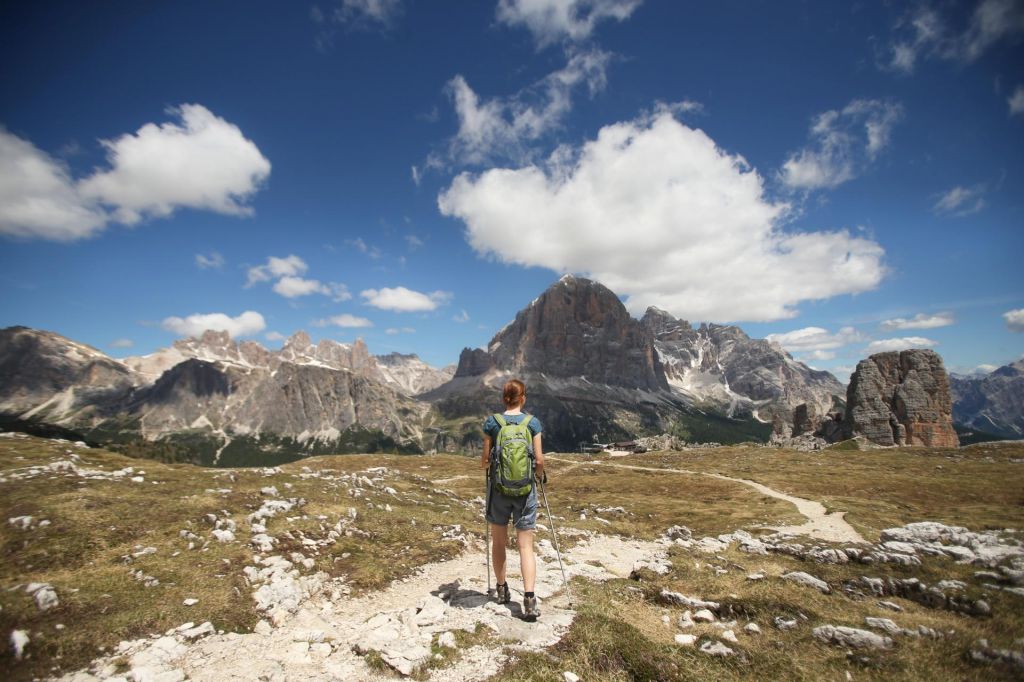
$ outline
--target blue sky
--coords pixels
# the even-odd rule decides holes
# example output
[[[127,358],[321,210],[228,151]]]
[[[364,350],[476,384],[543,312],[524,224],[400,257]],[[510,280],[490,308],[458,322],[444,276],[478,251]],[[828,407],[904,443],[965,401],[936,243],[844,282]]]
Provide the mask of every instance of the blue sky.
[[[515,313],[565,272],[594,276],[617,292],[637,317],[651,303],[692,321],[734,322],[756,337],[773,336],[797,357],[844,379],[856,361],[876,349],[931,346],[957,371],[1010,362],[1024,354],[1024,70],[1024,3],[1017,1],[879,3],[673,2],[649,0],[504,0],[452,3],[401,0],[299,2],[5,3],[0,15],[0,326],[21,324],[55,331],[119,357],[147,353],[208,325],[275,347],[295,330],[347,342],[362,336],[374,353],[414,352],[435,365],[455,362],[462,347],[484,345]]]

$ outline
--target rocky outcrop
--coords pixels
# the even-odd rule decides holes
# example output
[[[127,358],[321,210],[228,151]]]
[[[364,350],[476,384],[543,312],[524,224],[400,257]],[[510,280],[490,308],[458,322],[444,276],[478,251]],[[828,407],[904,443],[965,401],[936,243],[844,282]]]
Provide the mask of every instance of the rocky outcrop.
[[[847,391],[847,403],[844,421],[844,436],[849,437],[860,435],[879,445],[912,445],[938,447],[957,447],[959,443],[951,417],[952,406],[948,379],[941,357],[932,350],[912,349],[903,351],[875,354],[857,364]]]
[[[953,403],[952,411],[954,422],[977,430],[1011,439],[1024,439],[1024,360],[1018,360],[981,377],[963,377],[954,375],[950,376],[950,387]]]
[[[641,324],[651,332],[668,381],[672,388],[700,405],[716,408],[730,415],[751,414],[763,421],[776,424],[776,432],[785,436],[800,434],[791,432],[795,407],[805,404],[810,415],[824,415],[844,392],[844,386],[829,372],[814,370],[793,358],[779,346],[763,339],[752,339],[738,327],[703,323],[696,329],[687,321],[677,319],[665,311],[651,306],[645,313]]]

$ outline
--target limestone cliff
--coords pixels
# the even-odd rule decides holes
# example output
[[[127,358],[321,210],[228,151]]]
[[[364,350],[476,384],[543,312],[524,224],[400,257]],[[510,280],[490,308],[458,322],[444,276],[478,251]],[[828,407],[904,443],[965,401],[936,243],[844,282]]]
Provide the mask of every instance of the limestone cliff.
[[[879,353],[859,362],[847,391],[847,402],[844,420],[844,433],[848,438],[860,434],[879,445],[915,445],[937,447],[956,447],[960,444],[952,422],[952,405],[948,379],[941,356],[931,350],[912,349],[903,351]]]

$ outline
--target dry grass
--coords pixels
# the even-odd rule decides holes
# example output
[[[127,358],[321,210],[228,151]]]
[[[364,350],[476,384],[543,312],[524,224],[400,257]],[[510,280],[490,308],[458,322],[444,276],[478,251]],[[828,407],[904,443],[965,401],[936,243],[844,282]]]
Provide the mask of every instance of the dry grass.
[[[439,539],[440,529],[477,520],[476,510],[457,498],[434,492],[421,467],[427,459],[389,456],[323,456],[282,467],[281,473],[266,475],[258,469],[216,470],[133,459],[98,449],[75,448],[66,443],[33,438],[0,439],[0,474],[10,479],[12,473],[66,458],[69,451],[81,455],[81,467],[107,472],[130,466],[145,472],[143,484],[128,479],[86,480],[72,474],[54,473],[0,483],[0,631],[5,639],[0,664],[19,680],[80,668],[118,642],[168,630],[188,621],[211,621],[219,630],[248,632],[260,618],[241,570],[253,561],[245,517],[263,503],[262,486],[276,486],[283,498],[304,498],[307,504],[270,520],[270,533],[279,536],[288,529],[297,540],[283,538],[275,553],[303,552],[299,532],[317,540],[353,507],[359,517],[353,525],[369,537],[343,537],[335,544],[316,553],[304,551],[317,562],[313,569],[344,577],[355,592],[381,587],[426,563],[453,557],[462,551],[461,543]],[[368,489],[361,498],[352,498],[339,482],[303,475],[303,466],[325,477],[383,465],[402,472],[386,480],[399,497]],[[61,605],[42,614],[24,587],[33,581],[53,584]],[[238,525],[238,542],[223,544],[212,539],[208,512],[224,519],[226,510]],[[16,662],[5,640],[15,628],[27,630],[31,639],[25,660]],[[49,526],[24,530],[9,525],[6,519],[24,515],[51,521]],[[464,467],[463,457],[430,458],[430,466]],[[208,542],[191,550],[178,532],[188,529]],[[136,569],[161,581],[149,588],[129,574]],[[157,552],[128,560],[124,558],[144,547],[155,547]],[[200,601],[189,608],[182,604],[187,597]]]
[[[210,620],[221,631],[249,631],[259,619],[241,570],[253,560],[244,518],[263,503],[262,486],[276,486],[283,498],[305,498],[306,504],[270,521],[270,532],[283,541],[275,554],[301,550],[301,536],[318,539],[353,507],[361,533],[313,553],[314,569],[344,577],[355,592],[376,589],[422,565],[461,553],[461,543],[440,539],[440,531],[455,524],[482,539],[482,516],[473,500],[484,495],[483,477],[475,459],[459,457],[324,456],[288,465],[269,476],[258,469],[217,470],[156,463],[34,438],[0,439],[0,505],[0,633],[5,639],[15,627],[30,631],[29,658],[16,663],[7,648],[0,658],[11,679],[27,679],[79,668],[120,641],[161,632],[186,622]],[[674,547],[672,572],[661,578],[645,572],[644,581],[575,582],[574,593],[581,614],[564,640],[548,651],[515,659],[499,676],[509,680],[552,680],[570,669],[586,680],[759,679],[844,679],[847,670],[857,679],[996,679],[1012,677],[1009,668],[972,663],[966,653],[978,637],[1006,648],[1024,634],[1022,598],[1006,593],[983,593],[994,609],[992,618],[973,618],[897,599],[906,612],[893,614],[870,599],[854,599],[837,589],[829,596],[778,578],[791,570],[805,570],[839,588],[844,580],[859,576],[915,576],[928,583],[955,577],[975,586],[974,567],[928,558],[923,567],[809,565],[791,557],[749,555],[730,550],[718,558]],[[848,512],[847,519],[871,540],[883,528],[920,520],[938,520],[972,528],[1024,528],[1023,465],[1009,461],[1024,457],[1024,446],[983,446],[960,450],[899,450],[810,453],[738,447],[616,458],[615,463],[682,469],[745,478]],[[589,458],[576,456],[549,465],[548,497],[568,543],[574,529],[652,539],[674,524],[688,525],[698,536],[801,522],[793,506],[737,483],[691,474],[611,469],[592,465]],[[673,644],[680,608],[664,605],[657,597],[662,587],[729,604],[742,627],[749,620],[762,626],[762,636],[739,635],[741,658],[719,659]],[[811,627],[825,623],[863,627],[865,615],[887,617],[906,627],[920,625],[956,633],[942,640],[899,638],[893,651],[867,654],[867,660],[849,660],[844,649],[824,645],[810,637]],[[80,453],[84,467],[110,472],[128,465],[146,471],[144,484],[125,479],[94,481],[56,473],[16,482],[11,472],[65,458],[67,449]],[[185,528],[208,540],[212,527],[203,515],[227,513],[239,524],[238,543],[209,542],[190,551],[178,532]],[[355,499],[337,476],[378,466],[390,467],[385,483],[397,491],[394,497],[378,487]],[[54,584],[61,606],[42,614],[22,587],[32,581]],[[50,526],[25,531],[9,525],[6,519],[21,515],[50,519]],[[780,632],[771,625],[775,615],[805,615],[796,630]],[[161,581],[158,587],[146,587],[128,574],[137,568]],[[698,644],[719,632],[709,626],[697,626]],[[150,545],[158,551],[126,562],[123,557]],[[770,577],[760,582],[746,581],[746,573],[761,569]],[[449,663],[453,652],[441,651],[439,666]],[[193,608],[181,605],[186,596],[200,599]],[[597,510],[621,506],[626,513]]]

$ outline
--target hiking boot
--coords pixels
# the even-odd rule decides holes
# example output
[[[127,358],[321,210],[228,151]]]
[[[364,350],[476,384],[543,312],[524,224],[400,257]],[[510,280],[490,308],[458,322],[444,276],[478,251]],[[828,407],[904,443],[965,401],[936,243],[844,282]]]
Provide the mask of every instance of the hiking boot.
[[[502,604],[508,604],[511,600],[511,596],[509,587],[507,583],[496,585],[496,593],[497,603]]]
[[[536,597],[524,597],[522,611],[523,609],[523,619],[530,622],[536,621],[540,614],[540,610],[539,610]]]

